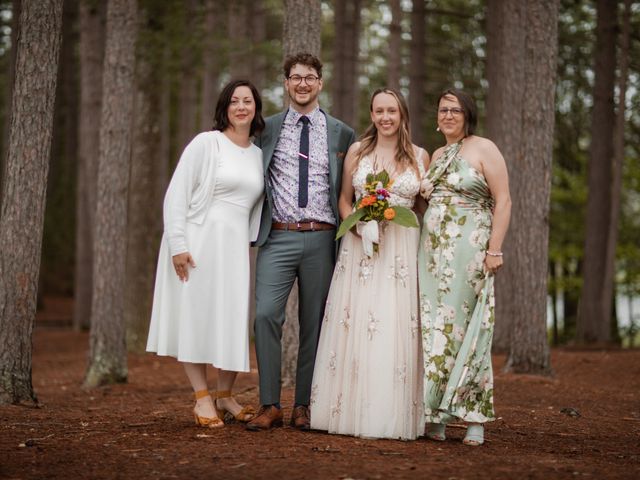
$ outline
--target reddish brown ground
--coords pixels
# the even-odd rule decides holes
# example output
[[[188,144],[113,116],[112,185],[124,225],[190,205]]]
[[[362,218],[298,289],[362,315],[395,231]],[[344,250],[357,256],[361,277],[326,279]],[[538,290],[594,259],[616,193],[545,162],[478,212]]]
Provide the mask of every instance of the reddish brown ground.
[[[487,444],[475,449],[461,444],[463,428],[449,428],[447,442],[437,443],[423,439],[412,442],[361,439],[317,433],[303,433],[287,427],[268,432],[250,433],[237,423],[218,431],[199,429],[192,424],[190,392],[181,368],[173,359],[146,355],[129,356],[129,383],[85,392],[81,387],[87,354],[88,335],[53,326],[66,315],[50,309],[40,319],[34,335],[33,380],[41,408],[0,406],[0,478],[20,479],[29,478],[159,478],[210,478],[243,479],[252,478],[357,479],[416,478],[451,479],[506,478],[511,479],[640,478],[640,351],[578,351],[556,350],[551,354],[555,377],[543,378],[499,373],[505,357],[496,356],[496,406],[500,419],[487,427]],[[256,371],[238,378],[239,399],[245,403],[257,404]],[[288,417],[292,391],[284,390],[283,406]],[[572,417],[560,412],[565,406],[576,409],[582,416]]]

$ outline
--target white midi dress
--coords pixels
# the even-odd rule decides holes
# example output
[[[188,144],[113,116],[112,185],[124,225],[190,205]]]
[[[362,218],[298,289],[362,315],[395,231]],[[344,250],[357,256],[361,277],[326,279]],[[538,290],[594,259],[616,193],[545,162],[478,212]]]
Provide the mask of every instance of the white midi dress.
[[[180,361],[194,363],[207,363],[225,370],[249,372],[249,308],[250,274],[249,252],[251,219],[259,216],[263,186],[263,172],[261,150],[254,145],[244,148],[238,146],[220,132],[206,132],[193,140],[192,144],[202,136],[207,148],[188,146],[177,167],[165,200],[165,230],[160,249],[147,351],[175,357]],[[188,282],[180,281],[173,267],[172,256],[183,252],[179,250],[188,251],[197,265],[190,269]],[[197,215],[193,215],[191,202],[205,205]],[[182,221],[175,219],[177,212],[187,212]],[[202,201],[202,188],[211,199]],[[199,160],[203,163],[203,168],[196,164]],[[192,169],[186,168],[190,160]],[[173,224],[182,225],[175,230]]]

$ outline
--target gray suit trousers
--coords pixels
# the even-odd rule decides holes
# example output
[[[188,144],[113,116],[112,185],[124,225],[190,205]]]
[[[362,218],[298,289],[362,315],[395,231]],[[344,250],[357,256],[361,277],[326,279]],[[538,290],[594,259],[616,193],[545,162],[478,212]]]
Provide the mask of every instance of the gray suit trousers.
[[[272,230],[265,244],[259,248],[256,270],[256,312],[255,329],[256,347],[259,369],[260,401],[261,405],[280,403],[281,377],[281,347],[282,329],[285,319],[285,309],[288,297],[296,278],[298,279],[299,295],[299,345],[296,376],[295,404],[309,405],[315,358],[324,308],[334,268],[335,230],[326,231],[306,232]]]

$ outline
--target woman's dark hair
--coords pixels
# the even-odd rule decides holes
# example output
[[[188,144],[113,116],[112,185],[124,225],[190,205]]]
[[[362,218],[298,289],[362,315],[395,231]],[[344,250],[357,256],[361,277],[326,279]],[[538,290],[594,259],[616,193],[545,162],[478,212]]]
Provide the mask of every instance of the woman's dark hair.
[[[461,89],[451,88],[443,91],[438,100],[438,106],[443,97],[449,95],[454,96],[459,102],[464,114],[465,122],[464,128],[465,136],[473,135],[477,125],[477,107],[472,97]]]
[[[290,55],[285,58],[283,66],[283,71],[285,78],[289,77],[291,69],[294,65],[298,64],[313,68],[315,69],[319,78],[322,78],[322,67],[323,65],[319,58],[309,53],[304,52],[300,52],[294,55]]]
[[[250,137],[261,133],[265,126],[264,120],[262,116],[262,101],[259,93],[255,86],[249,80],[233,80],[223,87],[218,99],[216,106],[213,126],[212,130],[216,130],[223,131],[230,127],[230,124],[227,112],[236,88],[243,86],[247,87],[251,90],[255,104],[255,114],[250,127]]]

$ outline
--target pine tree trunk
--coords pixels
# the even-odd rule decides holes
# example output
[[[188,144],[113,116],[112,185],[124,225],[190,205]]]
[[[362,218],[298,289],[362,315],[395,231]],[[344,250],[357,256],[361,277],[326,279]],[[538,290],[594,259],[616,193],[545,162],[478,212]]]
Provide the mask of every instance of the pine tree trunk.
[[[197,73],[199,59],[196,54],[197,50],[190,38],[196,29],[198,12],[198,0],[187,0],[184,7],[186,10],[184,30],[186,37],[181,48],[181,59],[180,78],[178,90],[178,108],[177,143],[178,149],[181,153],[184,148],[198,132],[197,126],[198,116],[198,78]]]
[[[136,12],[136,0],[109,0],[107,15],[105,58],[103,69],[103,92],[101,122],[96,225],[94,245],[94,279],[93,286],[89,366],[86,373],[85,386],[90,387],[117,382],[124,382],[127,378],[127,364],[124,313],[124,294],[127,236],[127,194],[129,179],[132,131],[132,110],[135,96],[134,74],[135,68]]]
[[[285,14],[283,34],[284,57],[299,52],[308,52],[316,56],[320,56],[321,38],[321,0],[285,0]],[[289,297],[286,308],[286,318],[282,338],[282,381],[284,386],[292,386],[295,382],[296,366],[299,343],[298,306],[298,290],[296,282]]]
[[[400,83],[402,64],[402,19],[403,13],[401,4],[401,0],[390,0],[389,5],[391,10],[392,18],[389,28],[389,45],[387,61],[387,86],[397,90],[400,88]]]
[[[90,0],[80,0],[79,5],[79,34],[80,94],[78,132],[78,163],[76,193],[76,247],[73,325],[76,330],[88,329],[90,325],[93,276],[93,253],[98,165],[102,92],[102,67],[104,55],[104,25],[106,14],[105,5],[101,2],[94,2]]]
[[[5,179],[2,194],[2,209],[0,215],[0,254],[0,403],[37,403],[33,389],[31,375],[32,348],[31,339],[35,315],[46,193],[46,184],[52,133],[59,49],[61,40],[62,0],[44,0],[37,2],[24,2],[20,17],[20,33],[17,44],[16,73],[13,91],[11,122]]]
[[[512,188],[518,201],[512,210],[514,225],[510,231],[511,245],[505,261],[516,263],[519,274],[512,290],[513,312],[510,346],[506,369],[517,373],[550,374],[550,362],[546,328],[547,314],[547,290],[548,226],[555,105],[554,101],[557,51],[557,27],[559,0],[529,0],[526,6],[526,43],[523,55],[524,63],[524,82],[521,87],[524,100],[522,107],[522,136],[517,156],[520,181],[517,189]]]
[[[251,47],[249,64],[251,69],[249,78],[260,92],[265,88],[267,69],[267,57],[263,50],[263,46],[266,39],[267,27],[267,21],[266,8],[264,0],[254,0],[249,3],[248,16],[250,28],[249,34]]]
[[[613,268],[614,255],[607,255],[612,208],[612,169],[611,164],[614,153],[613,141],[615,120],[614,89],[615,85],[616,51],[617,8],[612,8],[611,0],[597,0],[597,17],[592,120],[591,129],[591,143],[588,170],[588,198],[587,203],[584,260],[584,281],[580,303],[577,330],[578,341],[585,343],[607,343],[611,340],[610,327],[613,277],[606,274],[607,270]]]
[[[4,93],[5,97],[5,110],[3,114],[2,134],[0,152],[0,208],[2,203],[3,180],[5,176],[5,165],[9,140],[9,133],[11,121],[11,110],[13,86],[15,74],[16,50],[19,28],[19,20],[22,2],[21,0],[12,0],[12,4],[11,11],[12,15],[11,24],[11,44],[9,52],[9,60],[8,64],[6,88]]]
[[[510,346],[511,321],[518,312],[518,301],[514,295],[514,290],[519,288],[521,271],[520,262],[522,251],[518,249],[518,242],[522,241],[519,235],[519,216],[515,215],[516,211],[526,210],[528,200],[521,196],[521,182],[528,180],[521,173],[521,165],[524,160],[520,155],[519,149],[522,143],[523,107],[524,95],[521,90],[525,79],[525,53],[526,6],[525,2],[506,2],[499,0],[489,0],[487,6],[487,35],[488,41],[487,76],[489,83],[486,118],[488,137],[496,143],[505,158],[509,173],[510,190],[512,194],[512,217],[510,229],[503,246],[505,264],[496,278],[496,320],[493,348],[497,351],[507,351]]]
[[[616,249],[618,238],[618,225],[621,203],[622,178],[625,144],[625,124],[626,98],[629,67],[631,0],[624,0],[624,7],[619,57],[618,106],[616,114],[614,130],[612,172],[611,203],[610,221],[608,231],[606,258],[604,277],[604,290],[602,294],[604,304],[615,305],[615,277]],[[611,322],[611,342],[620,343],[617,315],[613,315]]]
[[[169,158],[163,157],[160,148],[162,82],[154,81],[162,76],[162,66],[160,62],[151,63],[153,53],[161,50],[161,45],[147,43],[140,48],[148,50],[140,53],[136,66],[136,91],[128,209],[126,281],[124,315],[126,327],[127,345],[129,351],[141,353],[145,351],[146,342],[153,298],[153,289],[158,248],[163,229],[162,214],[162,204],[168,176]],[[143,10],[140,14],[142,28],[152,29],[154,24]]]
[[[426,11],[425,0],[413,0],[412,4],[411,19],[411,34],[410,53],[409,76],[410,87],[409,100],[409,111],[411,122],[411,135],[414,143],[421,146],[425,146],[426,138],[424,128],[426,117],[426,107],[427,103],[426,92],[426,58],[425,54],[426,48]]]
[[[204,25],[203,29],[204,33],[203,44],[203,75],[201,95],[200,131],[211,130],[212,127],[218,93],[218,89],[220,62],[218,61],[219,39],[218,33],[220,25],[217,0],[206,0],[204,6]]]
[[[331,83],[333,93],[332,104],[332,114],[352,127],[357,125],[358,85],[358,66],[360,22],[360,10],[361,4],[360,0],[335,0],[335,32],[333,58],[333,73]]]
[[[228,35],[230,43],[234,47],[229,50],[229,65],[232,78],[249,78],[251,71],[251,63],[253,60],[249,54],[251,48],[250,43],[250,31],[249,8],[248,4],[251,0],[236,0],[228,4]]]
[[[75,247],[74,242],[75,228],[74,216],[69,214],[75,209],[75,197],[69,193],[75,190],[77,172],[78,110],[78,68],[76,51],[78,43],[78,37],[76,28],[78,15],[77,2],[63,2],[62,32],[54,113],[54,119],[47,185],[47,195],[44,225],[41,266],[40,271],[39,305],[43,296],[51,293],[66,295],[73,291]]]

